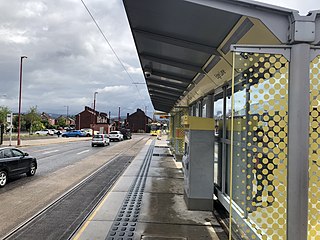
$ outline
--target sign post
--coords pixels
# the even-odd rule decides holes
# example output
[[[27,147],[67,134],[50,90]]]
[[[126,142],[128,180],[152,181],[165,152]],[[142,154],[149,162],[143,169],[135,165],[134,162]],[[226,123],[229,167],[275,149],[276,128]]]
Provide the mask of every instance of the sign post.
[[[13,145],[11,144],[12,142],[12,130],[13,124],[12,126],[13,114],[11,113],[9,114],[7,114],[7,123],[11,124],[9,125],[10,127],[10,131],[9,135],[10,139],[9,142],[9,146]]]

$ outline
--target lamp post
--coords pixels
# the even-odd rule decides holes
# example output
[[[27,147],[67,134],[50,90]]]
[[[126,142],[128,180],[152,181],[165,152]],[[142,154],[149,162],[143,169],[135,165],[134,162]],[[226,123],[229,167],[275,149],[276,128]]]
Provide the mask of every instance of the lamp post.
[[[69,106],[65,105],[64,107],[66,107],[66,114],[67,124],[69,128],[69,123],[68,125],[69,121],[68,117],[69,111]]]
[[[92,137],[94,134],[94,129],[96,121],[96,109],[95,111],[96,107],[96,96],[98,93],[99,92],[94,92],[94,96],[93,109],[94,109],[93,116],[94,117],[92,125]]]
[[[19,97],[19,101],[18,118],[18,130],[17,145],[20,146],[21,142],[20,136],[21,126],[21,108],[22,92],[22,67],[23,59],[28,57],[24,56],[21,56],[20,61],[20,84]]]

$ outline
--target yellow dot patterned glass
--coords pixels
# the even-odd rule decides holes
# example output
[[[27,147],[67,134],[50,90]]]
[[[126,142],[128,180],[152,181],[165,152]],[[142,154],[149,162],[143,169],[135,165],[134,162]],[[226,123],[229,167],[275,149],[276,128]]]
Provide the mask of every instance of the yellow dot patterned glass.
[[[308,240],[320,240],[320,153],[319,155],[320,143],[319,141],[320,137],[320,122],[318,117],[320,108],[320,75],[319,71],[320,67],[320,56],[317,56],[310,64],[310,124],[309,131],[310,135],[309,140],[309,194],[308,219],[309,221],[308,228]]]
[[[232,196],[233,203],[243,211],[241,216],[232,215],[235,223],[247,222],[244,226],[240,224],[237,226],[241,231],[243,238],[256,239],[286,239],[286,209],[287,187],[287,145],[288,115],[288,79],[289,63],[283,55],[241,53],[235,55],[235,74],[241,72],[241,80],[236,82],[234,97],[234,124],[233,141]],[[239,104],[244,97],[246,101],[242,107]],[[251,56],[246,58],[241,56]]]

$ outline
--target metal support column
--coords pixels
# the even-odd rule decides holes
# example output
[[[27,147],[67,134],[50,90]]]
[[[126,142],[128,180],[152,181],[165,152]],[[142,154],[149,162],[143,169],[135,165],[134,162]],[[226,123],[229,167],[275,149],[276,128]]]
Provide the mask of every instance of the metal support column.
[[[206,98],[206,117],[209,118],[213,118],[213,95],[208,95]]]
[[[287,184],[287,239],[292,240],[296,240],[307,239],[308,221],[308,174],[309,162],[308,158],[309,146],[309,117],[310,95],[310,82],[309,78],[310,54],[310,44],[297,44],[292,46],[291,55],[290,75],[289,80],[289,97],[288,146]]]

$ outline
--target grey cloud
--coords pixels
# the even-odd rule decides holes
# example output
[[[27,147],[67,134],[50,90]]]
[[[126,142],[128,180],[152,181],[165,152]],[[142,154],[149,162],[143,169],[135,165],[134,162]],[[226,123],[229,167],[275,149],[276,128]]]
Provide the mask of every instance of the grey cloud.
[[[102,89],[108,86],[116,86],[125,85],[129,87],[122,92],[99,94],[96,108],[101,111],[116,111],[119,106],[129,109],[143,108],[145,104],[151,109],[151,103],[145,86],[139,86],[140,96],[131,80],[116,59],[109,47],[100,34],[79,0],[58,0],[54,1],[44,0],[24,1],[12,0],[0,2],[0,46],[1,50],[0,65],[0,94],[7,94],[7,98],[0,100],[0,104],[9,106],[13,111],[17,111],[19,83],[19,72],[20,56],[27,54],[28,58],[23,60],[23,112],[31,106],[37,105],[40,111],[54,112],[61,113],[65,112],[65,105],[69,105],[70,111],[73,115],[83,109],[84,105],[91,105],[93,100],[93,92],[97,89]],[[121,1],[115,0],[104,1],[100,0],[87,1],[87,5],[93,14],[119,56],[136,82],[144,82],[143,75],[136,70],[140,67],[131,35]]]

